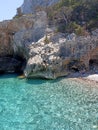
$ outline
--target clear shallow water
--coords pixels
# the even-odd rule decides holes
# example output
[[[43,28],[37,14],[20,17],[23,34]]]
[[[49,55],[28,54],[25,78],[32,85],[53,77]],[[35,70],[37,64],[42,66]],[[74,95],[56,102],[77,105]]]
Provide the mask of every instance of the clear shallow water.
[[[97,130],[98,122],[98,87],[91,86],[87,86],[83,83],[76,82],[71,80],[72,79],[59,79],[54,81],[52,80],[32,80],[20,79],[15,75],[2,75],[4,76],[0,76],[0,130]]]

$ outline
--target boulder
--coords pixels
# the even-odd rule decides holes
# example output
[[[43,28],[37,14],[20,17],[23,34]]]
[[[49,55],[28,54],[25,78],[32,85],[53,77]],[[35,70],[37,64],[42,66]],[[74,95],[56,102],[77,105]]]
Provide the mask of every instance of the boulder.
[[[68,75],[71,71],[84,71],[89,70],[89,64],[90,60],[93,56],[94,59],[96,54],[98,58],[98,54],[96,50],[95,52],[95,48],[98,49],[98,39],[92,36],[93,37],[85,37],[83,36],[77,37],[73,40],[68,40],[61,34],[55,34],[51,36],[47,35],[49,42],[47,45],[45,42],[45,36],[39,41],[29,46],[29,59],[28,59],[26,67],[24,71],[25,76],[29,78],[38,77],[52,79],[62,76]],[[57,38],[58,35],[58,40]],[[60,40],[60,44],[59,42]]]

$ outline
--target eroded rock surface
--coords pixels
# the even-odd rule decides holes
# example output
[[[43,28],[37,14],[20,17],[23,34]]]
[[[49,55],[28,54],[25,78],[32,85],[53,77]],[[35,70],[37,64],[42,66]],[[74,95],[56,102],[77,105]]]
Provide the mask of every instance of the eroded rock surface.
[[[39,39],[43,37],[46,32],[46,28],[48,23],[47,24],[48,20],[47,22],[47,16],[45,12],[43,11],[39,12],[36,12],[35,15],[30,15],[31,18],[32,16],[32,21],[31,21],[33,24],[33,26],[29,28],[20,30],[16,32],[13,38],[14,46],[13,45],[15,54],[17,54],[27,59],[28,59],[28,54],[29,48],[28,46],[34,42],[34,43],[38,41]],[[25,17],[27,17],[26,15]],[[28,17],[29,19],[29,16]]]
[[[14,36],[16,32],[21,31],[32,28],[33,26],[33,16],[25,16],[11,20],[0,22],[0,56],[11,55],[13,54],[13,36]]]
[[[11,20],[0,22],[0,57],[9,57],[9,56],[13,58],[15,54],[16,57],[16,55],[22,58],[23,59],[28,59],[28,53],[25,53],[29,51],[28,45],[32,43],[33,42],[37,41],[39,39],[44,36],[47,23],[47,19],[46,14],[44,11],[31,15],[24,15],[18,18],[13,18],[15,19]],[[0,70],[3,71],[5,70],[3,69],[7,67],[3,67],[5,63],[6,65],[8,60],[4,60],[7,62],[1,62]],[[10,64],[14,65],[12,62],[12,60],[9,60]],[[9,70],[10,72],[11,70],[11,66]],[[44,19],[44,23],[43,21]],[[14,60],[16,60],[15,58]],[[13,69],[12,70],[13,72]]]
[[[30,46],[29,57],[30,57],[27,63],[27,65],[25,71],[24,71],[26,76],[29,77],[39,77],[48,78],[52,79],[57,77],[66,75],[72,71],[72,70],[77,71],[89,70],[89,62],[91,58],[94,59],[97,57],[98,57],[98,51],[94,51],[98,49],[98,39],[92,36],[93,37],[78,37],[74,40],[66,40],[66,38],[60,34],[51,36],[49,38],[49,42],[47,45],[45,42],[45,37],[41,40],[43,41],[37,42],[37,43]]]
[[[21,7],[21,12],[24,14],[34,13],[36,9],[42,7],[46,8],[48,6],[52,6],[50,5],[54,4],[60,0],[24,0],[24,2],[22,6]]]
[[[71,71],[80,71],[89,70],[90,66],[90,65],[95,64],[98,66],[98,30],[93,31],[91,35],[86,36],[77,36],[73,33],[66,36],[66,35],[62,33],[58,33],[55,31],[55,27],[54,25],[50,28],[48,24],[47,15],[45,11],[39,11],[34,14],[31,14],[23,15],[19,18],[15,18],[12,20],[0,22],[0,27],[0,72],[14,72],[17,70],[22,68],[26,77],[28,78],[39,77],[43,78],[54,79],[58,77],[63,76],[70,74]],[[15,59],[14,56],[18,56],[22,58],[23,60]],[[26,67],[24,68],[24,58],[26,61]]]

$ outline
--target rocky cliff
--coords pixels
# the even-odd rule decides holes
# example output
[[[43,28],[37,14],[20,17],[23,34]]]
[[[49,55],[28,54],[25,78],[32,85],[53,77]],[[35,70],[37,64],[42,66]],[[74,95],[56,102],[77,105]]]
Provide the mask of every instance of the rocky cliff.
[[[82,36],[78,37],[72,34],[68,37],[72,38],[70,40],[69,38],[64,36],[64,34],[58,33],[50,33],[38,40],[38,41],[28,45],[29,51],[24,55],[28,55],[29,58],[28,58],[25,70],[24,71],[25,76],[30,78],[34,77],[38,77],[52,79],[62,76],[67,75],[71,72],[73,72],[86,71],[90,69],[91,61],[97,65],[98,61],[97,56],[98,58],[98,37],[96,36],[90,36],[86,37]],[[28,48],[23,47],[23,46],[25,43],[26,42],[22,43],[20,42],[20,44],[18,47],[20,46],[20,50],[25,50]],[[16,40],[16,39],[17,38],[13,39]],[[21,39],[19,40],[21,41]],[[21,45],[22,44],[22,48]]]
[[[17,68],[18,65],[15,66],[15,63],[13,61],[17,62],[17,64],[21,65],[20,70],[21,72],[21,67],[23,71],[23,68],[20,62],[24,62],[27,58],[28,60],[28,53],[29,49],[28,47],[32,42],[36,42],[38,40],[42,37],[44,36],[47,23],[47,20],[46,13],[42,11],[43,12],[39,12],[32,15],[24,15],[20,17],[16,18],[15,18],[11,20],[0,22],[0,63],[2,63],[3,64],[0,65],[4,67],[0,67],[0,72],[9,72],[13,72],[17,70],[20,71]],[[6,71],[6,68],[9,68],[9,70]],[[14,70],[12,71],[11,68],[14,68]],[[5,59],[5,62],[2,60]],[[22,48],[22,49],[20,48],[21,46]],[[5,67],[4,64],[4,62],[5,63]],[[24,48],[25,46],[25,50]],[[10,63],[11,62],[13,63]],[[24,66],[24,63],[23,64]],[[10,67],[7,67],[8,66]]]
[[[36,12],[32,14],[28,14],[17,17],[11,20],[7,21],[0,22],[0,72],[16,72],[23,71],[24,75],[28,78],[39,77],[44,78],[53,79],[58,77],[67,75],[74,71],[76,72],[90,70],[88,69],[93,69],[98,66],[98,31],[97,29],[93,31],[90,35],[84,36],[77,36],[76,34],[72,33],[73,34],[68,34],[57,32],[56,27],[55,25],[49,26],[48,24],[49,22],[47,17],[47,13],[44,11],[36,11]],[[52,4],[51,2],[58,2],[54,0],[49,3]],[[28,4],[30,4],[29,2],[28,0]],[[35,1],[30,1],[33,2]]]
[[[51,6],[53,4],[54,4],[60,0],[24,0],[24,2],[22,6],[19,8],[21,8],[21,12],[24,14],[28,14],[33,13],[36,9],[40,7],[44,7]]]

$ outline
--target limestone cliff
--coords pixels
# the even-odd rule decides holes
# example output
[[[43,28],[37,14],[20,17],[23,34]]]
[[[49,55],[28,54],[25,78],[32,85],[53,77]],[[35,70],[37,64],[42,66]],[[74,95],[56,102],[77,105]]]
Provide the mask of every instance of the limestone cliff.
[[[42,7],[51,6],[53,4],[54,4],[60,0],[24,0],[24,2],[22,6],[19,8],[21,8],[21,12],[24,14],[28,14],[34,12],[38,7]]]
[[[52,33],[51,33],[47,35],[47,39],[49,40],[46,40],[46,34],[43,38],[36,42],[31,44],[29,44],[28,49],[29,47],[28,56],[30,58],[28,58],[25,70],[24,71],[25,76],[30,78],[34,77],[38,77],[52,79],[62,76],[67,75],[71,72],[73,71],[77,71],[77,72],[86,70],[85,71],[89,70],[91,60],[92,61],[98,61],[97,56],[98,58],[98,51],[97,53],[98,47],[98,38],[97,36],[81,37],[83,36],[78,37],[76,36],[69,40],[66,36],[65,38],[64,34],[56,33],[58,34]],[[20,44],[20,49],[27,49],[24,47],[23,46],[25,43],[19,43],[23,45],[22,48]]]
[[[5,55],[3,56],[7,55],[11,55],[13,54],[13,50],[12,46],[13,48],[13,42],[12,44],[13,37],[16,32],[29,29],[33,27],[33,17],[31,16],[25,16],[11,20],[0,22],[0,56]]]
[[[49,23],[47,16],[47,14],[44,10],[42,11],[36,11],[35,13],[22,15],[11,20],[0,22],[0,72],[12,72],[23,71],[24,75],[28,78],[38,77],[52,79],[70,74],[70,72],[77,71],[84,71],[95,68],[95,66],[98,66],[98,29],[97,29],[93,31],[89,35],[85,36],[77,36],[75,33],[69,34],[57,32],[56,27],[54,24],[50,27],[48,23]],[[57,0],[50,0],[48,5],[50,5],[53,3],[57,2]],[[43,1],[39,0],[43,3],[38,2],[40,1],[35,1],[35,5],[36,3],[44,5]],[[29,9],[29,7],[27,7],[28,11],[24,10],[24,13],[31,13]],[[34,2],[34,0],[30,1],[24,1],[29,3],[27,4],[31,4],[28,2]]]

